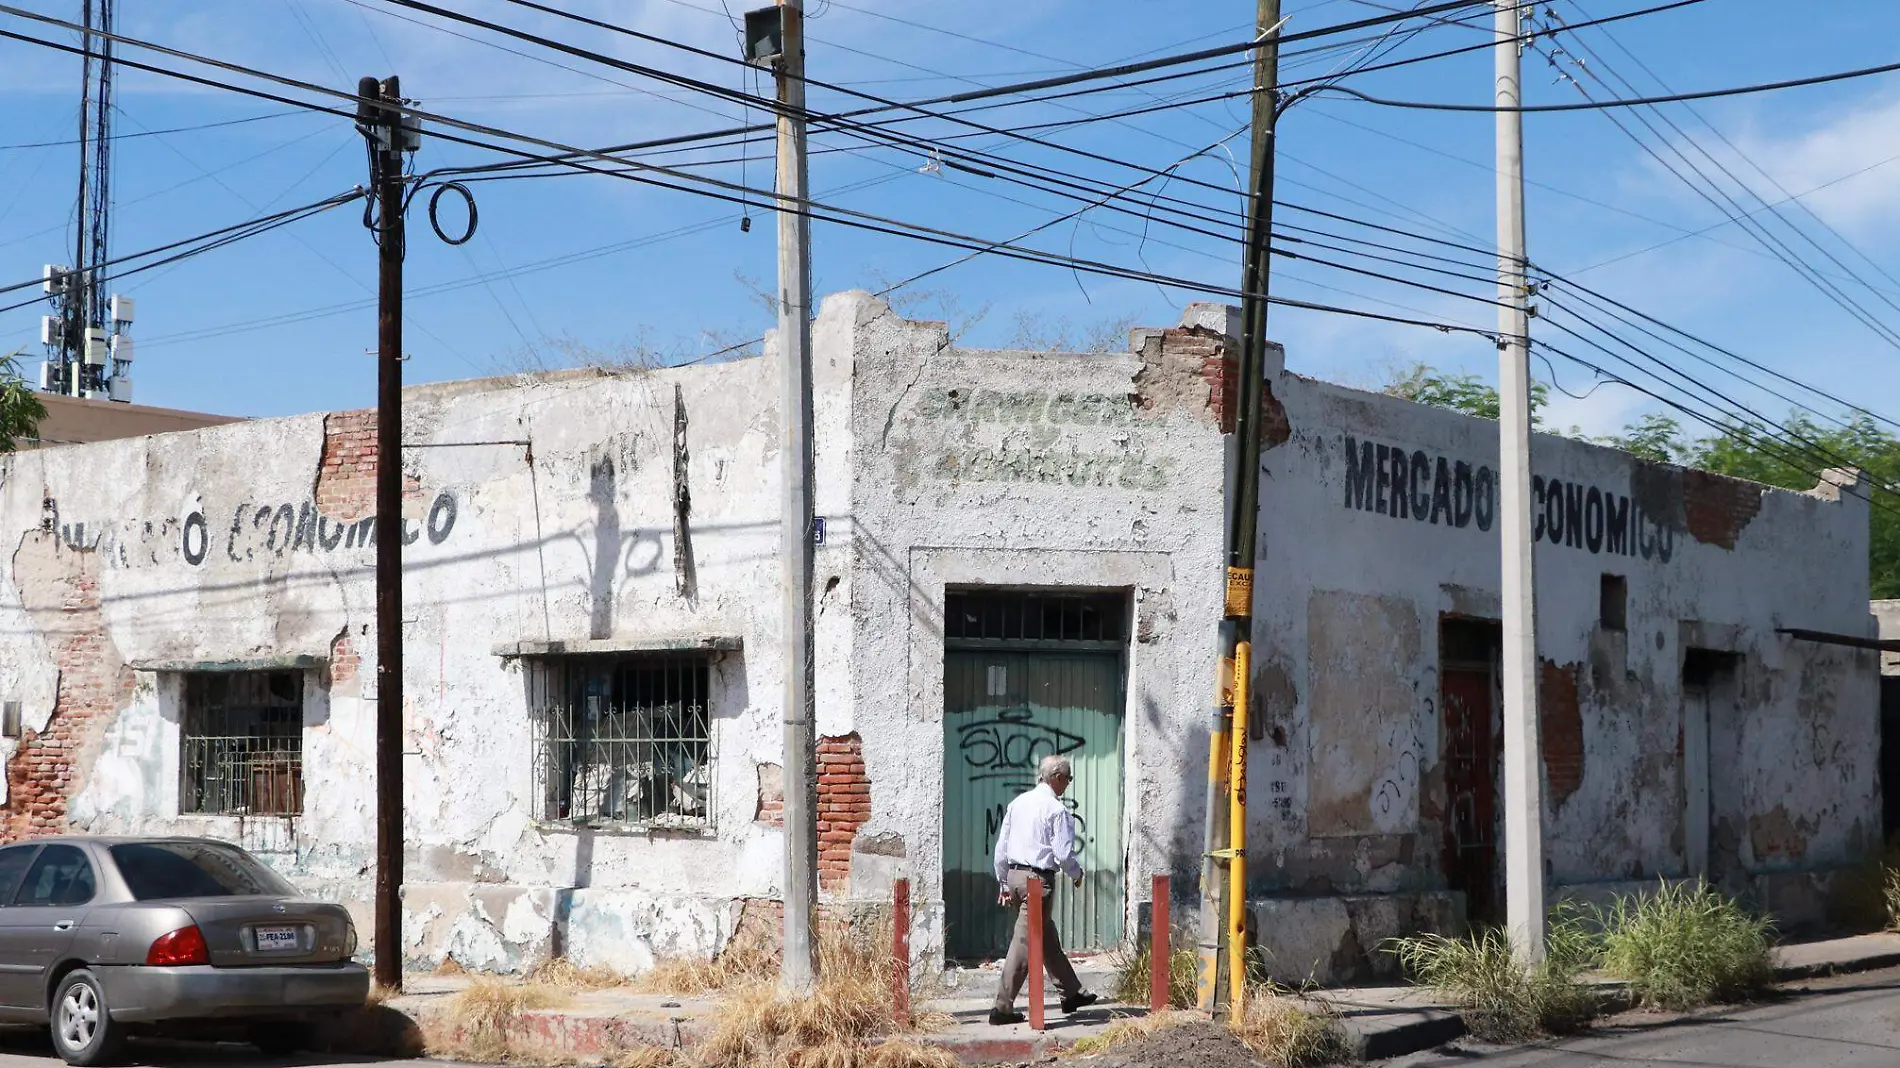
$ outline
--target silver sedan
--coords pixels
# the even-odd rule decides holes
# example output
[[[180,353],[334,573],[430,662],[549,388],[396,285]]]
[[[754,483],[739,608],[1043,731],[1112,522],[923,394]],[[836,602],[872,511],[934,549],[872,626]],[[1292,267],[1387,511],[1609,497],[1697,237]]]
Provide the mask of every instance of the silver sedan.
[[[287,1053],[307,1044],[314,1024],[364,1004],[369,988],[368,970],[352,959],[358,947],[355,929],[343,906],[309,900],[257,859],[236,846],[206,838],[44,838],[0,848],[0,1022],[49,1023],[54,1048],[69,1065],[91,1066],[109,1063],[133,1031],[161,1032],[192,1024],[238,1025],[249,1040],[268,1053]]]

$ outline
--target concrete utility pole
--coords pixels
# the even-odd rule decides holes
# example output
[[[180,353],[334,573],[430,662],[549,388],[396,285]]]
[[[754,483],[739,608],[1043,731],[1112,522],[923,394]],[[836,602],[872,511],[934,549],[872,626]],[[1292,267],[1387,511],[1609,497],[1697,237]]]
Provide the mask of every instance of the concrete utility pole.
[[[1520,48],[1521,0],[1495,0],[1496,175],[1497,237],[1499,248],[1500,454],[1499,507],[1501,546],[1503,733],[1506,895],[1508,932],[1520,960],[1533,963],[1543,958],[1545,922],[1543,855],[1541,748],[1539,742],[1534,566],[1531,527],[1531,427],[1522,135]]]
[[[1197,1003],[1210,1012],[1221,1003],[1221,941],[1224,929],[1227,949],[1226,1004],[1235,1011],[1244,1004],[1246,989],[1246,771],[1253,581],[1256,558],[1260,444],[1259,425],[1264,376],[1274,170],[1274,141],[1278,110],[1278,26],[1281,21],[1279,0],[1257,0],[1257,28],[1261,38],[1256,57],[1252,125],[1252,192],[1249,208],[1243,283],[1242,351],[1238,363],[1234,461],[1226,488],[1228,532],[1216,705],[1210,728],[1210,757],[1201,894]]]
[[[784,694],[783,715],[784,753],[783,778],[785,854],[784,921],[781,985],[792,993],[810,990],[818,974],[813,936],[817,878],[815,750],[811,604],[814,547],[813,472],[813,391],[810,355],[810,226],[805,204],[808,192],[802,0],[778,0],[783,47],[776,65],[777,98],[784,106],[777,119],[777,157],[779,293],[778,337],[781,361],[781,554]]]
[[[377,812],[374,956],[376,982],[388,989],[400,990],[402,979],[401,906],[403,847],[403,800],[404,692],[403,688],[401,387],[402,383],[402,273],[404,250],[404,139],[398,77],[392,76],[380,84],[373,78],[360,79],[358,95],[366,100],[381,99],[382,108],[359,100],[359,126],[371,140],[372,186],[379,206],[374,230],[379,250],[378,454],[376,490],[377,692],[376,727],[376,772]]]

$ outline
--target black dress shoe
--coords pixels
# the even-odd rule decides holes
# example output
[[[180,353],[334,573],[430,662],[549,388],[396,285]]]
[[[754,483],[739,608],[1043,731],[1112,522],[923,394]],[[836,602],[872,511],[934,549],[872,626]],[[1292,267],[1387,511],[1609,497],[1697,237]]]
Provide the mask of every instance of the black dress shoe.
[[[989,1013],[988,1022],[994,1026],[1004,1026],[1023,1023],[1027,1019],[1023,1014],[1015,1012],[1002,1012],[993,1010]]]
[[[1083,1007],[1094,1004],[1100,999],[1096,993],[1083,992],[1071,998],[1064,998],[1061,1002],[1061,1009],[1066,1014],[1073,1013]]]

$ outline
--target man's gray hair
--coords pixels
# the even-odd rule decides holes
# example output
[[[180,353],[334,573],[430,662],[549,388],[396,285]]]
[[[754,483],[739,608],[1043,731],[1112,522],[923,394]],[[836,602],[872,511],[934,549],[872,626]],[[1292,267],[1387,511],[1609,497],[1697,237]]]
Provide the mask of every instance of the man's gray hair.
[[[1038,776],[1038,782],[1048,782],[1059,776],[1073,779],[1072,763],[1064,756],[1052,754],[1043,758],[1039,765]]]

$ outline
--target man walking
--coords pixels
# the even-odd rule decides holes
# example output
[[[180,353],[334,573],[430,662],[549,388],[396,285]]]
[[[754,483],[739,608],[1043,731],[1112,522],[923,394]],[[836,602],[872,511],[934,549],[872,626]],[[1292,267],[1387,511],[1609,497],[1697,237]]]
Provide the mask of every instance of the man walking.
[[[1061,947],[1049,902],[1058,869],[1069,876],[1075,886],[1081,886],[1083,872],[1077,860],[1073,817],[1060,799],[1074,777],[1069,759],[1053,755],[1043,759],[1038,770],[1038,785],[1014,799],[1006,809],[997,841],[994,863],[999,887],[999,906],[1019,909],[989,1022],[993,1025],[1019,1024],[1026,1018],[1015,1010],[1015,1001],[1027,977],[1029,928],[1027,901],[1028,881],[1032,875],[1041,879],[1044,898],[1042,938],[1045,967],[1061,994],[1061,1009],[1067,1014],[1099,1000],[1095,994],[1084,992]]]

